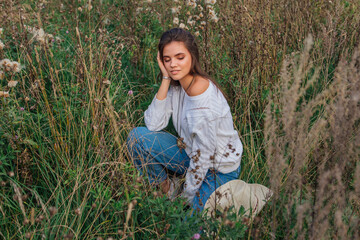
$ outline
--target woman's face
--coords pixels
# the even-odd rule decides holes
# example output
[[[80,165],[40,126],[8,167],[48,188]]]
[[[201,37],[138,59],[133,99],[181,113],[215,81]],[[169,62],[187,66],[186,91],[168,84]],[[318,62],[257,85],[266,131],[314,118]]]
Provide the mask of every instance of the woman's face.
[[[173,41],[172,42],[166,45],[163,50],[163,59],[164,65],[170,77],[174,80],[182,80],[190,76],[189,73],[191,69],[192,58],[190,53],[185,46],[184,42]]]

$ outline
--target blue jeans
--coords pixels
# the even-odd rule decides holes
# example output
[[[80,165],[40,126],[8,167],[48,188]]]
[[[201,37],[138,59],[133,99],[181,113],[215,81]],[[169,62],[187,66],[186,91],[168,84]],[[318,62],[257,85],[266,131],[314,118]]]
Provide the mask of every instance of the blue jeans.
[[[190,163],[190,159],[184,149],[180,149],[177,145],[177,138],[172,134],[162,131],[157,132],[148,130],[146,127],[137,127],[130,132],[127,141],[127,147],[136,167],[140,170],[141,174],[147,176],[151,184],[157,185],[167,179],[169,173],[180,175],[185,175]],[[204,180],[199,190],[200,194],[193,199],[192,208],[198,211],[202,211],[207,200],[216,188],[229,181],[238,179],[240,172],[240,166],[238,169],[232,172],[224,174],[215,170],[209,170],[206,175]]]

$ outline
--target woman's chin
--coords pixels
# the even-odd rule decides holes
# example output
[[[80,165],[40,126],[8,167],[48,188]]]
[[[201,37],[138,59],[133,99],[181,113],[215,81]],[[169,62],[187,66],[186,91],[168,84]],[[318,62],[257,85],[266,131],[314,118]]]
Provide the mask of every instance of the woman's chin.
[[[173,79],[171,80],[178,81],[179,81],[179,78],[175,76],[171,77]]]

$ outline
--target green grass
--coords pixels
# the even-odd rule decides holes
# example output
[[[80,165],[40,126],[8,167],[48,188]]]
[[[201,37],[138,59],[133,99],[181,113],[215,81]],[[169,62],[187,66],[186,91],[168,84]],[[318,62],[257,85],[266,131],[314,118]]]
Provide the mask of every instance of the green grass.
[[[344,72],[338,65],[342,58],[350,59],[358,43],[360,20],[357,14],[360,6],[358,1],[300,1],[292,3],[285,1],[244,1],[240,3],[219,1],[215,5],[215,11],[220,19],[217,23],[209,21],[203,26],[200,19],[188,30],[201,33],[198,39],[204,68],[218,81],[227,95],[233,115],[234,125],[244,145],[240,179],[250,183],[260,183],[278,191],[254,221],[249,223],[235,214],[213,218],[202,216],[190,216],[181,199],[171,202],[143,181],[137,181],[139,175],[128,156],[125,145],[128,132],[134,127],[144,125],[143,112],[151,102],[159,86],[156,58],[158,40],[164,30],[174,27],[171,7],[176,6],[173,1],[101,1],[91,1],[93,8],[87,11],[88,1],[73,1],[62,5],[54,0],[43,4],[32,1],[0,5],[4,31],[0,39],[6,46],[0,53],[0,60],[8,58],[25,66],[20,73],[6,72],[5,78],[0,80],[0,91],[9,91],[10,97],[0,97],[0,236],[5,239],[63,239],[188,239],[202,230],[200,239],[317,239],[311,227],[318,210],[315,205],[305,209],[304,224],[299,227],[299,206],[316,200],[323,172],[319,169],[322,161],[327,161],[326,151],[333,148],[332,142],[337,139],[337,134],[323,136],[317,148],[305,153],[309,162],[298,173],[304,183],[291,187],[293,162],[299,154],[291,146],[296,140],[289,140],[284,132],[282,118],[286,109],[280,102],[285,97],[278,87],[284,84],[281,69],[284,60],[297,58],[303,50],[304,39],[310,32],[314,39],[307,63],[313,63],[301,84],[306,83],[318,67],[319,75],[299,103],[294,113],[299,124],[307,118],[301,118],[303,108],[300,103],[308,103],[325,92],[336,80],[336,74]],[[359,219],[359,197],[346,201],[343,214],[349,237],[357,237],[353,222]],[[332,99],[326,99],[315,107],[304,135],[322,118],[327,119]],[[355,172],[358,160],[348,160],[351,166],[342,172],[351,187],[344,190],[346,196],[354,195],[358,176]],[[31,43],[32,34],[26,32],[24,25],[42,27],[46,33],[61,38],[41,43],[36,40]],[[281,156],[288,160],[278,184],[273,186],[272,178],[278,169],[271,169],[271,161],[279,161]],[[342,234],[335,220],[335,210],[331,210],[325,240]],[[181,3],[180,22],[187,22],[187,12],[194,17],[201,11]],[[11,80],[19,81],[15,88],[8,88],[7,83]],[[275,110],[266,114],[266,107],[270,102]],[[359,128],[357,119],[353,128],[354,139]],[[270,136],[265,133],[275,127],[276,132]],[[266,120],[270,116],[275,117],[268,127]],[[352,153],[339,149],[350,159]],[[277,146],[275,154],[268,150],[273,146]],[[171,123],[166,130],[175,133]],[[295,73],[290,68],[291,82]],[[56,213],[51,213],[51,207],[56,207]],[[334,149],[334,159],[339,157]],[[356,106],[349,112],[356,112]]]

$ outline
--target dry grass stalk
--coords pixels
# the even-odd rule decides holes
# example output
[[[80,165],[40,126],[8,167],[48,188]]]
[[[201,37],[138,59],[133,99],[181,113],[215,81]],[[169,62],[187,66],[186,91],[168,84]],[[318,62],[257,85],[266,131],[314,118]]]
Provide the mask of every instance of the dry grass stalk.
[[[307,38],[303,52],[298,63],[293,58],[284,62],[282,73],[282,80],[278,86],[279,98],[274,98],[267,107],[267,114],[265,126],[265,137],[268,142],[266,151],[270,173],[270,180],[271,188],[276,191],[275,198],[286,206],[287,212],[287,221],[292,221],[292,209],[295,207],[297,213],[296,228],[291,231],[287,230],[288,238],[295,231],[300,234],[299,239],[305,239],[304,223],[311,224],[312,228],[308,229],[311,239],[320,239],[325,236],[335,236],[341,239],[346,239],[350,230],[354,232],[343,219],[347,214],[344,210],[349,206],[349,197],[357,194],[347,185],[351,184],[351,177],[360,155],[358,137],[359,133],[360,108],[359,104],[360,94],[359,54],[360,48],[354,52],[351,62],[348,62],[344,59],[340,62],[336,70],[335,78],[326,89],[311,99],[307,99],[306,92],[318,80],[318,72],[316,71],[310,75],[312,67],[309,55],[311,48],[311,38]],[[273,222],[273,232],[277,228],[277,224]],[[354,174],[354,182],[359,177]],[[359,216],[351,215],[354,218],[358,220]],[[335,223],[330,223],[333,218]],[[311,220],[309,214],[313,215]]]

